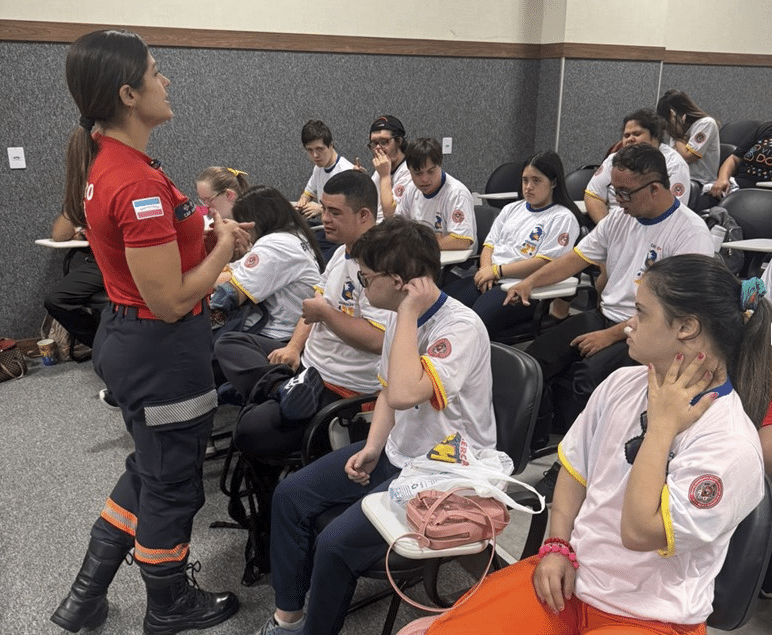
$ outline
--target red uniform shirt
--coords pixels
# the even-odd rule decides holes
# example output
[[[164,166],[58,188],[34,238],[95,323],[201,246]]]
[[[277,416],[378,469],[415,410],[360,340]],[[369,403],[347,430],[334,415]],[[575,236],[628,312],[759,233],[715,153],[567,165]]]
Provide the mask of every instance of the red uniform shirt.
[[[200,263],[205,256],[202,216],[195,213],[195,205],[189,201],[147,155],[109,137],[96,136],[100,149],[90,170],[85,196],[85,210],[87,222],[87,236],[104,279],[105,288],[111,301],[117,304],[137,307],[149,311],[136,286],[129,270],[124,249],[156,246],[176,241],[178,245],[183,273]]]

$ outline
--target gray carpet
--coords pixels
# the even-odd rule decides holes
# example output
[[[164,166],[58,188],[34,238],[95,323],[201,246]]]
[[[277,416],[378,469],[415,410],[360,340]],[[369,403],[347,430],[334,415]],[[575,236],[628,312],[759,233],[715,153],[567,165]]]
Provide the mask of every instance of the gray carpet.
[[[82,561],[91,527],[133,447],[119,412],[108,410],[96,397],[103,386],[89,363],[67,362],[48,367],[31,360],[28,376],[0,384],[0,408],[4,441],[0,453],[0,634],[37,635],[64,632],[49,621],[49,616],[67,592]],[[267,579],[252,588],[239,585],[244,565],[245,530],[209,529],[210,522],[228,519],[226,497],[220,492],[218,482],[223,462],[222,458],[205,462],[206,504],[196,517],[191,544],[191,560],[199,560],[203,566],[197,577],[202,589],[235,591],[241,602],[240,612],[228,622],[206,631],[214,635],[254,633],[273,609],[273,595]],[[137,566],[122,566],[109,592],[110,610],[106,624],[93,633],[141,634],[145,606],[144,587]],[[348,616],[343,633],[348,635],[380,633],[388,606],[387,599]],[[443,574],[448,588],[461,588],[470,578],[455,565]],[[238,411],[229,405],[218,412],[216,427],[228,426]],[[361,581],[356,597],[384,588],[382,581]],[[403,606],[398,617],[397,628],[423,613]],[[409,593],[426,601],[419,586]]]

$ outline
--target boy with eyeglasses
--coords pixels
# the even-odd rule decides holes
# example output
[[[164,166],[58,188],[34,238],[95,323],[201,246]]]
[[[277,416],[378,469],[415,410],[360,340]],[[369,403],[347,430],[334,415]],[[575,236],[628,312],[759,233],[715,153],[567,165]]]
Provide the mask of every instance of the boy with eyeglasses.
[[[384,115],[377,118],[371,125],[370,130],[368,147],[373,154],[372,164],[375,171],[372,177],[378,191],[378,209],[377,222],[392,216],[404,193],[405,189],[411,180],[404,153],[407,146],[405,131],[404,127],[400,120],[391,115]]]
[[[537,446],[547,444],[554,414],[566,430],[584,407],[594,389],[614,370],[634,363],[628,355],[624,327],[635,311],[635,293],[641,276],[653,262],[678,254],[689,253],[714,255],[710,232],[703,220],[679,201],[672,192],[665,158],[659,150],[646,143],[628,145],[613,156],[611,175],[617,205],[572,251],[554,260],[510,289],[505,302],[528,302],[533,288],[554,284],[580,272],[589,264],[605,265],[609,280],[601,292],[600,307],[570,317],[532,342],[526,350],[541,366],[546,388],[555,388],[557,378],[563,378],[570,387],[552,398],[550,389],[544,391],[539,421],[534,437]],[[536,488],[550,500],[560,466],[557,462]]]
[[[361,510],[360,499],[372,492],[384,491],[410,459],[423,455],[444,440],[461,445],[456,432],[475,450],[495,447],[496,433],[492,402],[492,381],[489,338],[481,320],[473,311],[440,291],[436,284],[440,269],[440,252],[433,231],[424,225],[396,216],[376,225],[355,243],[350,254],[357,260],[370,304],[390,311],[378,376],[384,386],[377,401],[367,439],[326,455],[283,480],[276,489],[271,510],[271,570],[277,610],[255,635],[332,635],[340,631],[359,576],[386,554],[387,544]],[[316,517],[338,504],[348,508],[319,532],[314,531]]]

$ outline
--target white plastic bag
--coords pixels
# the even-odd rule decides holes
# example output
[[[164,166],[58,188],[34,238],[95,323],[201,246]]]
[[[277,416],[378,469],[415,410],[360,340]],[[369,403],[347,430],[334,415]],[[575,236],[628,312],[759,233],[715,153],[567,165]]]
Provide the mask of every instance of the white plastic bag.
[[[390,500],[402,507],[420,491],[431,489],[442,491],[462,487],[481,496],[495,498],[509,507],[531,514],[540,513],[544,508],[544,498],[533,487],[510,476],[514,468],[512,460],[506,453],[493,449],[473,450],[460,433],[456,432],[435,446],[425,455],[414,458],[405,465],[400,474],[389,486]],[[517,503],[504,492],[508,483],[514,483],[536,494],[541,503],[541,509],[535,510]]]

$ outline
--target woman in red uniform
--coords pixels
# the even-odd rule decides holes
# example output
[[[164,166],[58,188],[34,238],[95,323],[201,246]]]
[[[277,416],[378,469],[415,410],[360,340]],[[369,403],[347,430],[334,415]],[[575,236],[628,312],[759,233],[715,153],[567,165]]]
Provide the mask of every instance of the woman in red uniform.
[[[168,80],[159,71],[144,42],[135,34],[123,31],[98,31],[83,36],[72,45],[66,61],[67,84],[81,114],[79,127],[71,136],[67,152],[66,216],[75,224],[86,227],[87,237],[102,272],[110,302],[102,318],[94,346],[94,367],[119,404],[136,449],[126,459],[126,467],[93,527],[85,560],[69,593],[50,619],[71,632],[100,625],[107,617],[107,589],[124,557],[132,548],[147,588],[147,610],[144,622],[145,633],[170,633],[218,624],[237,612],[239,600],[231,593],[212,594],[188,585],[186,570],[193,517],[203,503],[202,464],[217,402],[211,367],[211,333],[207,296],[237,244],[246,241],[246,226],[214,216],[213,243],[208,254],[204,244],[203,217],[145,152],[152,129],[173,117],[167,95]]]

